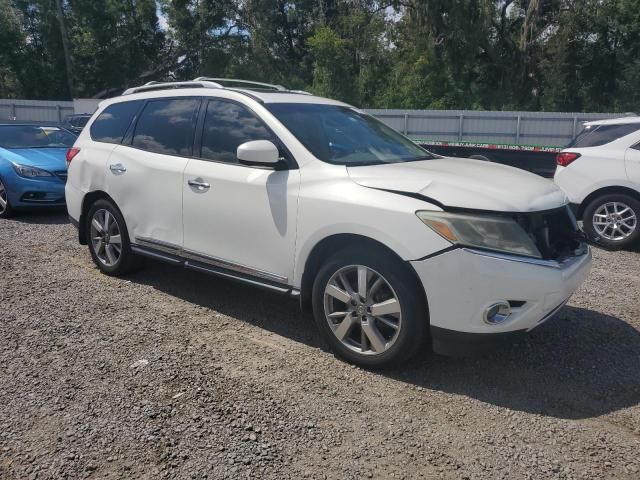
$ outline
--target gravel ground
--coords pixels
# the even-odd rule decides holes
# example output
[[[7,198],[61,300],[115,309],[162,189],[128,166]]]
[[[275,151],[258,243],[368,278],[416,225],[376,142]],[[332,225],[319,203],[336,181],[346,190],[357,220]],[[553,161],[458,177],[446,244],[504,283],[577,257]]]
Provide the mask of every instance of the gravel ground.
[[[525,341],[479,358],[455,359],[426,355],[400,370],[368,372],[339,361],[322,347],[310,319],[300,313],[294,300],[151,261],[144,270],[123,280],[100,275],[63,213],[25,215],[0,224],[0,478],[293,478],[640,478],[640,255],[636,252],[609,253],[596,251],[593,274],[558,318],[534,331]]]

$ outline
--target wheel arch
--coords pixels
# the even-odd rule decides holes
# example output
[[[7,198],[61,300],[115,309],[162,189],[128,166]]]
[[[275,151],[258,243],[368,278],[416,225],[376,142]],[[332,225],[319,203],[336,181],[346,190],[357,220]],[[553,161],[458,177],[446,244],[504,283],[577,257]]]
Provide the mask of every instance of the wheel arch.
[[[86,217],[92,204],[101,199],[105,199],[111,202],[118,208],[114,200],[105,192],[101,190],[96,190],[88,193],[83,197],[78,231],[80,244],[87,245]]]
[[[585,199],[581,202],[576,215],[579,220],[582,219],[585,209],[592,201],[600,196],[612,194],[625,194],[639,201],[640,201],[640,192],[631,188],[623,186],[607,186],[596,190],[585,197]]]
[[[334,234],[324,238],[315,244],[306,259],[302,276],[300,295],[300,301],[302,309],[306,312],[311,312],[311,299],[314,280],[322,265],[323,261],[336,252],[344,249],[353,247],[374,249],[382,254],[386,254],[396,259],[400,264],[404,266],[420,287],[421,296],[420,300],[427,312],[427,318],[429,318],[427,297],[421,281],[413,267],[390,248],[384,244],[376,240],[366,236],[357,234]]]

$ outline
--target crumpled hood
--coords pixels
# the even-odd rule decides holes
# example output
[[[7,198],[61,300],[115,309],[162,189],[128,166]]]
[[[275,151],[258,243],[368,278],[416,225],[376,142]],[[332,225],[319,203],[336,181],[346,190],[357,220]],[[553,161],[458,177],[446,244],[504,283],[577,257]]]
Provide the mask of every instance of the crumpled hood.
[[[367,187],[423,195],[448,207],[505,212],[527,212],[548,210],[559,207],[567,203],[566,195],[551,181],[523,170],[503,165],[480,160],[456,158],[443,158],[423,161],[371,166],[347,167],[348,174],[358,184]]]
[[[59,148],[0,148],[0,155],[11,162],[41,168],[48,171],[59,171],[66,170],[66,153],[69,148]]]

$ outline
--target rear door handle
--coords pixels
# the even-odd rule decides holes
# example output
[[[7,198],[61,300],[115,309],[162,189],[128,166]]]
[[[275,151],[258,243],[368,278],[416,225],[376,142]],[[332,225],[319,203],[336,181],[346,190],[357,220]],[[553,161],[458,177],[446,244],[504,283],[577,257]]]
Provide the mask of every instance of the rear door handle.
[[[210,184],[205,182],[201,178],[198,178],[194,179],[189,179],[188,181],[188,185],[195,188],[200,191],[202,191],[206,190],[210,188]]]
[[[110,167],[109,167],[112,172],[117,173],[122,173],[126,172],[126,168],[123,164],[119,163],[115,164],[111,164]]]

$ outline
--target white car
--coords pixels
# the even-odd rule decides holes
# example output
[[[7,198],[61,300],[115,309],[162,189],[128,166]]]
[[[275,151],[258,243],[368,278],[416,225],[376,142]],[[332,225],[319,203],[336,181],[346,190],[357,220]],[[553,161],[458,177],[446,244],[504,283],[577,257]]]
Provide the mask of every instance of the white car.
[[[626,248],[640,240],[640,229],[638,223],[640,216],[640,117],[624,117],[620,118],[585,123],[585,128],[557,157],[557,168],[554,179],[556,184],[566,192],[578,219],[582,219],[585,233],[596,243],[609,248]]]
[[[403,361],[430,344],[438,353],[467,353],[494,340],[526,333],[554,315],[587,277],[591,263],[590,249],[583,243],[564,194],[554,183],[522,170],[476,160],[443,158],[432,154],[370,116],[344,103],[264,84],[216,79],[199,79],[189,82],[148,85],[127,90],[122,96],[102,102],[68,155],[69,166],[66,196],[70,217],[101,272],[118,276],[136,267],[141,256],[255,285],[298,298],[303,307],[312,309],[319,330],[337,354],[361,366],[378,367]]]

